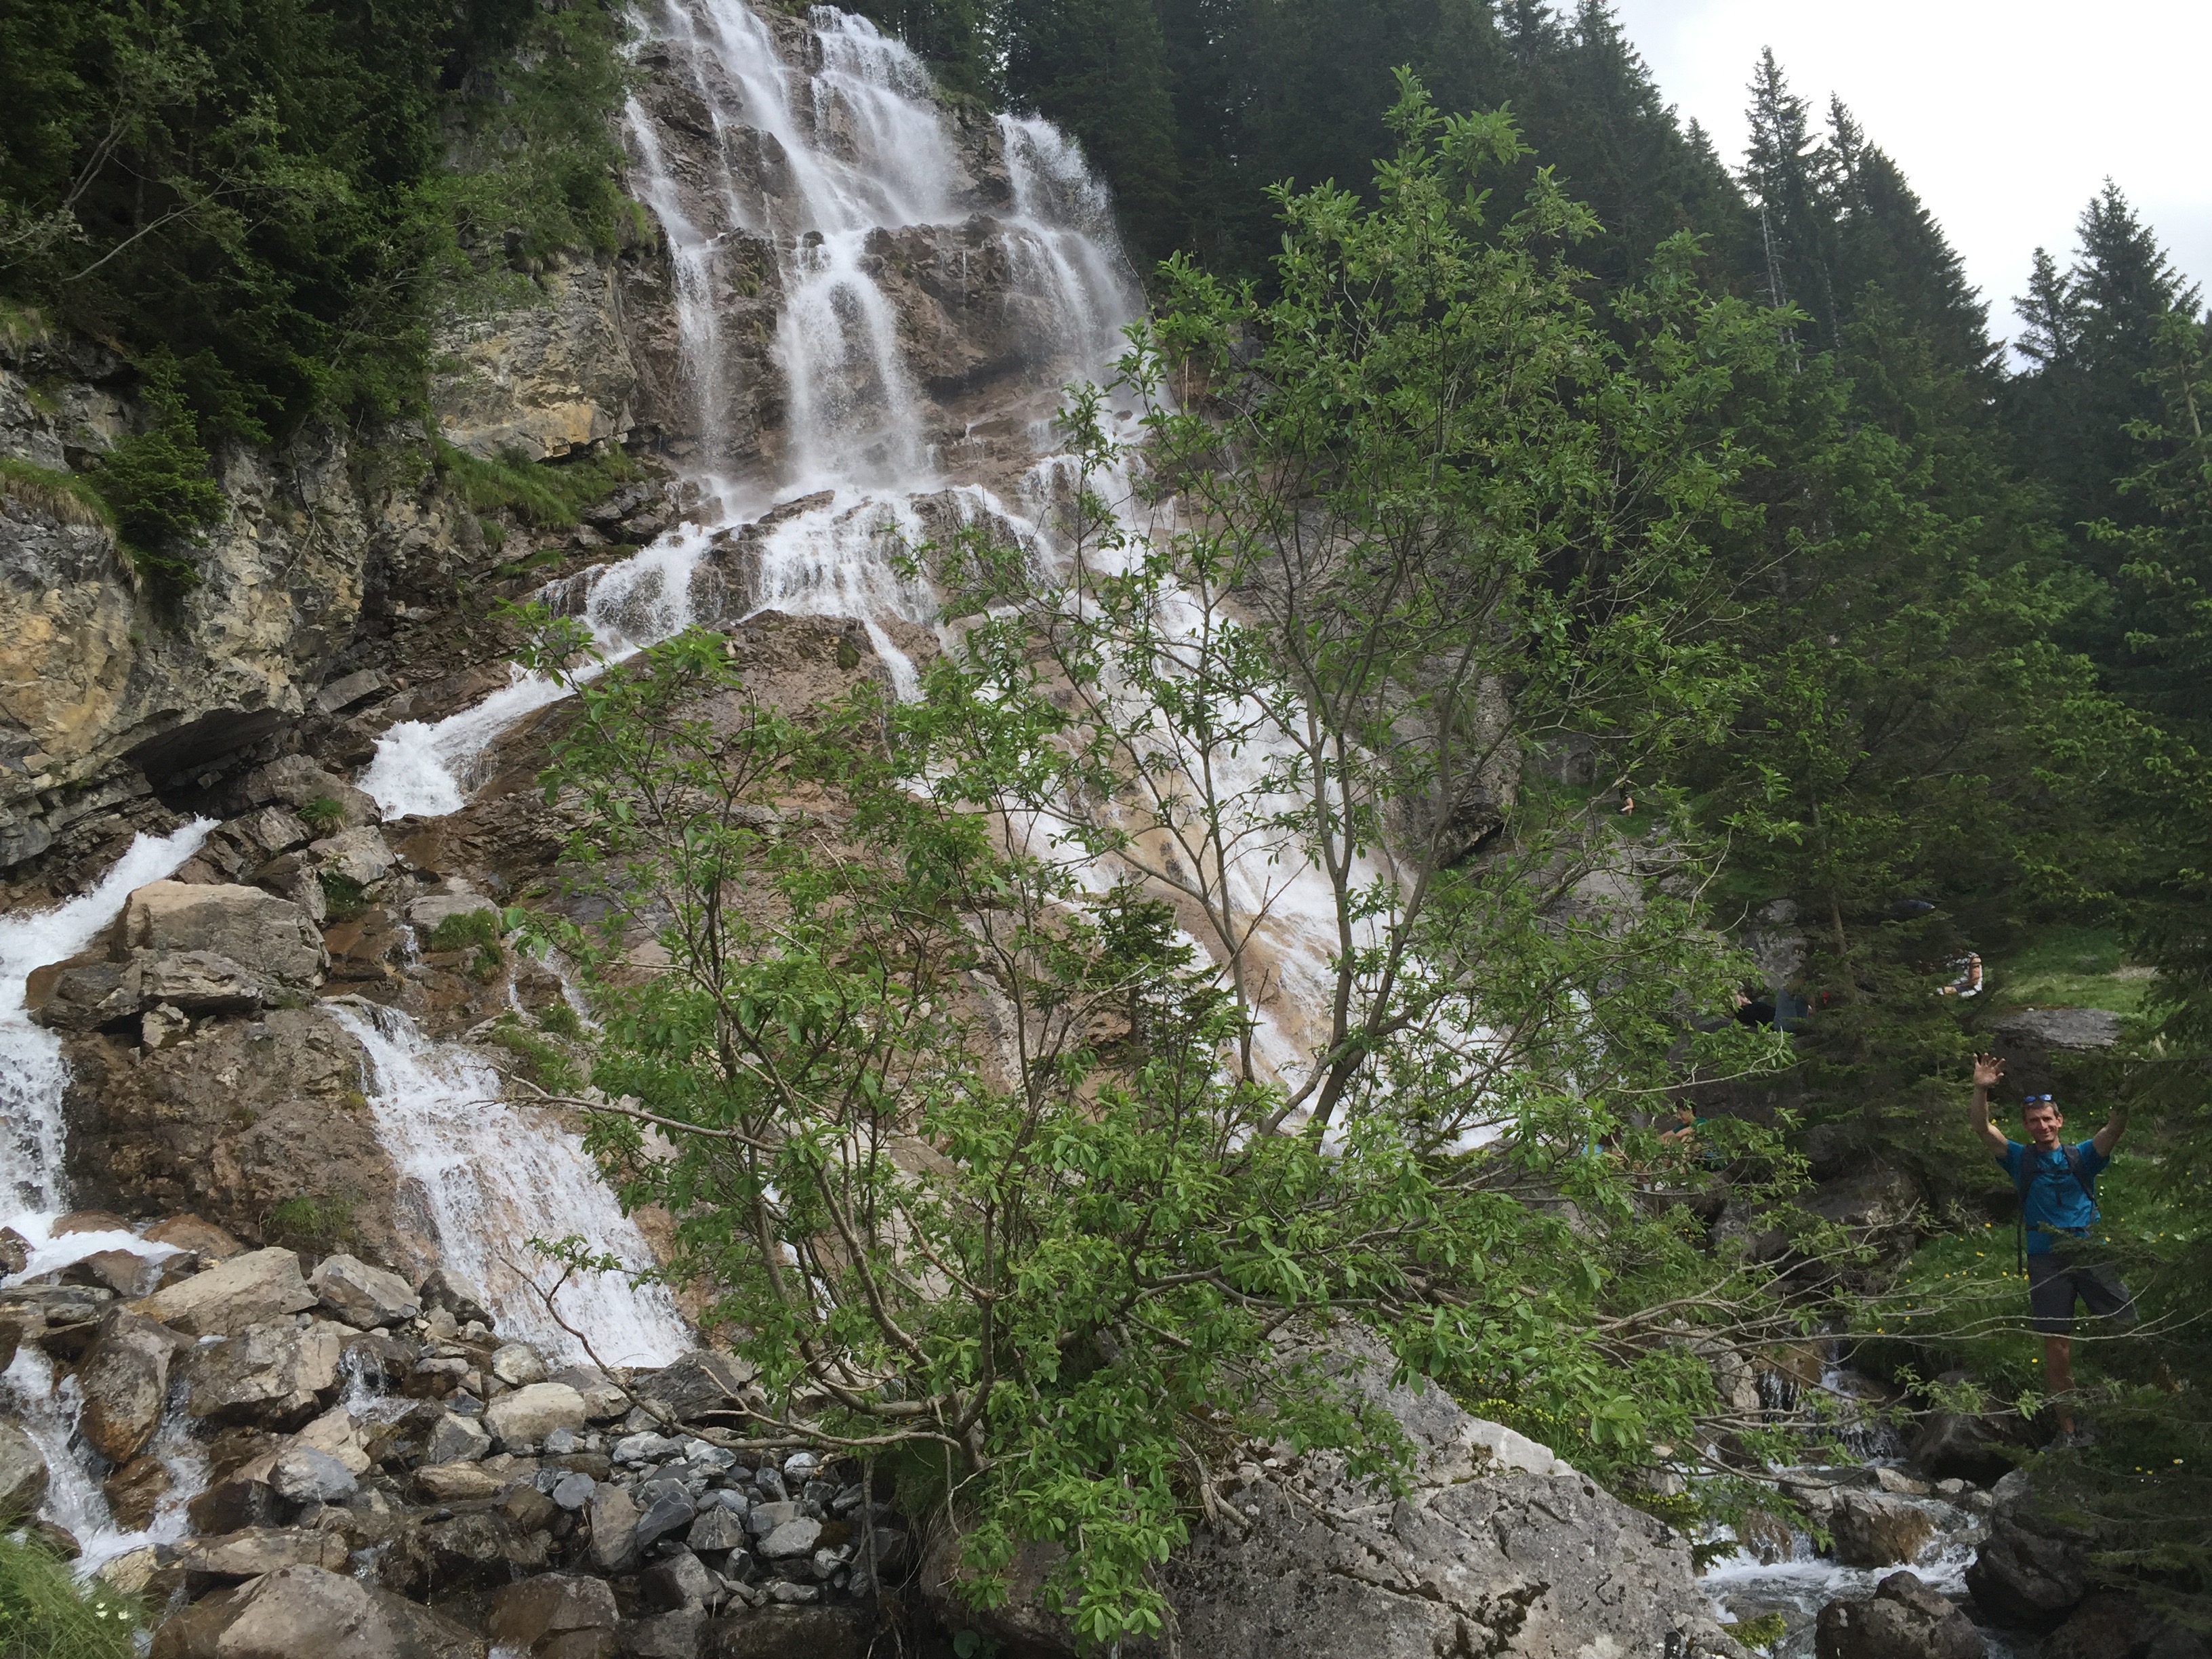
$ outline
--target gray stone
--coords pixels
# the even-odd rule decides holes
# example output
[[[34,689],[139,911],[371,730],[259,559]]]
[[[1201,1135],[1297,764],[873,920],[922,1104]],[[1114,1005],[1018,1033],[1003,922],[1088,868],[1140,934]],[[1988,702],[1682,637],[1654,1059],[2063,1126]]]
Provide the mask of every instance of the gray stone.
[[[398,1275],[343,1254],[325,1257],[308,1280],[309,1288],[343,1321],[362,1329],[392,1326],[415,1319],[422,1312],[418,1297]]]
[[[182,1366],[189,1387],[188,1413],[217,1426],[249,1424],[270,1429],[295,1429],[318,1413],[321,1396],[336,1389],[342,1346],[336,1330],[325,1325],[302,1330],[289,1322],[271,1322],[252,1326],[225,1340],[194,1348]]]
[[[542,1358],[534,1348],[525,1343],[512,1342],[501,1346],[492,1355],[486,1369],[501,1382],[517,1389],[544,1382],[547,1377],[547,1369]]]
[[[592,1562],[601,1572],[622,1571],[635,1563],[638,1553],[636,1535],[639,1510],[634,1498],[622,1487],[609,1482],[599,1484],[592,1495],[588,1507],[591,1534],[590,1547]]]
[[[772,1467],[763,1467],[757,1472],[755,1479],[757,1489],[764,1498],[773,1503],[787,1502],[789,1496],[784,1478],[781,1471]]]
[[[646,1507],[637,1523],[635,1536],[637,1547],[642,1551],[663,1537],[689,1527],[696,1514],[695,1505],[682,1486],[673,1482],[653,1482],[645,1489]]]
[[[2118,1042],[2122,1021],[2118,1014],[2101,1009],[2061,1007],[2024,1010],[2006,1016],[1996,1029],[2000,1036],[2014,1044],[2082,1052],[2110,1048]]]
[[[222,957],[264,983],[305,987],[318,983],[328,963],[320,933],[301,906],[258,888],[161,881],[136,890],[125,902],[120,937],[125,949],[151,954],[202,951]]]
[[[264,986],[252,972],[230,958],[211,951],[147,953],[137,959],[124,974],[125,993],[135,975],[137,1006],[142,1011],[168,1004],[191,1017],[234,1016],[257,1010],[267,998]]]
[[[679,1551],[653,1564],[640,1575],[640,1591],[651,1605],[662,1610],[708,1606],[722,1600],[720,1581],[696,1557],[686,1552]]]
[[[1934,1480],[1960,1478],[1984,1485],[1998,1481],[2014,1467],[2014,1460],[2005,1455],[1999,1436],[1983,1419],[1963,1413],[1940,1411],[1932,1413],[1923,1425],[1911,1447],[1911,1462]]]
[[[702,1553],[717,1553],[744,1548],[748,1538],[743,1518],[728,1510],[719,1506],[702,1510],[693,1522],[686,1540],[690,1550]]]
[[[488,1403],[485,1413],[486,1427],[510,1449],[537,1448],[554,1429],[580,1430],[585,1425],[584,1404],[580,1393],[563,1383],[539,1382],[523,1387]]]
[[[326,715],[337,714],[367,699],[383,688],[383,677],[375,669],[363,669],[329,682],[316,694],[313,702],[318,711]]]
[[[192,1336],[233,1334],[257,1324],[314,1307],[318,1298],[300,1273],[297,1256],[289,1249],[269,1249],[241,1255],[164,1287],[135,1304],[131,1311]]]
[[[30,1251],[29,1242],[13,1227],[0,1228],[0,1278],[21,1273],[27,1265]]]
[[[763,1536],[782,1525],[802,1516],[801,1506],[796,1502],[784,1499],[752,1504],[746,1519],[748,1528],[756,1536]]]
[[[810,1556],[821,1535],[822,1523],[809,1517],[801,1516],[781,1523],[762,1537],[758,1550],[763,1558],[773,1561]]]
[[[49,1469],[42,1451],[24,1431],[14,1423],[0,1419],[0,1522],[10,1521],[33,1513],[45,1499],[49,1482]]]
[[[493,1319],[474,1291],[456,1282],[443,1268],[433,1269],[421,1285],[418,1293],[426,1314],[435,1309],[447,1313],[459,1327],[473,1322],[490,1326]]]
[[[424,1463],[434,1465],[479,1461],[491,1454],[492,1438],[475,1419],[447,1413],[434,1425],[425,1444]]]
[[[436,893],[417,898],[407,906],[406,919],[421,941],[426,942],[441,924],[456,916],[487,912],[497,918],[500,908],[488,898],[471,893]]]
[[[420,1467],[414,1472],[414,1486],[429,1500],[440,1503],[465,1502],[495,1497],[504,1486],[501,1477],[477,1463],[459,1462]]]
[[[1981,1633],[1959,1608],[1932,1590],[1911,1572],[1897,1572],[1883,1579],[1870,1599],[1832,1601],[1820,1610],[1816,1626],[1816,1659],[1982,1659],[1985,1644]]]
[[[572,1512],[582,1510],[588,1504],[598,1485],[589,1474],[578,1471],[564,1474],[552,1486],[549,1495],[559,1508]]]
[[[328,1504],[340,1503],[356,1491],[356,1476],[331,1455],[308,1446],[295,1445],[278,1454],[272,1463],[268,1483],[278,1496],[292,1503],[319,1502]]]
[[[676,1455],[680,1449],[677,1441],[656,1432],[642,1431],[624,1436],[616,1442],[611,1454],[616,1462],[634,1464],[661,1462]]]
[[[380,829],[363,825],[342,830],[337,835],[312,842],[307,850],[323,869],[366,887],[382,880],[392,869],[397,860]]]
[[[779,1580],[768,1584],[766,1593],[770,1601],[785,1605],[803,1605],[820,1601],[823,1593],[820,1585]]]
[[[542,1447],[544,1453],[550,1456],[566,1456],[574,1453],[582,1443],[579,1431],[565,1428],[556,1428],[547,1434]]]

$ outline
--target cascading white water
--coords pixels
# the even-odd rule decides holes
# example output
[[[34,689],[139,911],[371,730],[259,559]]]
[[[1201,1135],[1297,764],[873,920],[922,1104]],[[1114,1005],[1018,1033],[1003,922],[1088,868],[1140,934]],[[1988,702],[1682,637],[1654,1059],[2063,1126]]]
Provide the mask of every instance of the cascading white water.
[[[564,696],[560,684],[545,675],[517,671],[508,684],[483,701],[440,721],[398,721],[384,734],[359,781],[388,819],[409,815],[441,816],[461,810],[483,757],[502,731]],[[693,583],[709,536],[700,526],[680,525],[628,559],[586,574],[581,614],[609,660],[618,660],[684,629],[694,620]],[[553,597],[551,586],[538,597]]]
[[[161,838],[142,835],[92,890],[51,910],[0,920],[0,1144],[7,1152],[3,1186],[0,1184],[0,1225],[58,1209],[64,1198],[63,1097],[68,1076],[59,1036],[33,1022],[24,1002],[27,978],[35,969],[66,959],[84,950],[117,917],[132,890],[169,875],[199,849],[214,822],[199,818]]]
[[[527,1241],[577,1236],[635,1272],[652,1268],[654,1257],[635,1222],[624,1215],[580,1142],[548,1111],[506,1103],[501,1079],[482,1059],[461,1046],[430,1043],[405,1015],[394,1010],[334,1002],[330,1010],[366,1050],[373,1073],[366,1087],[380,1142],[402,1175],[403,1202],[418,1194],[445,1269],[483,1297],[503,1335],[529,1339],[551,1355],[580,1361],[587,1358],[581,1344],[553,1317],[537,1286],[552,1288],[559,1271],[531,1250]],[[633,1289],[623,1274],[579,1273],[561,1290],[554,1304],[562,1318],[586,1334],[599,1362],[607,1365],[664,1365],[689,1350],[691,1340],[666,1291],[654,1285]]]

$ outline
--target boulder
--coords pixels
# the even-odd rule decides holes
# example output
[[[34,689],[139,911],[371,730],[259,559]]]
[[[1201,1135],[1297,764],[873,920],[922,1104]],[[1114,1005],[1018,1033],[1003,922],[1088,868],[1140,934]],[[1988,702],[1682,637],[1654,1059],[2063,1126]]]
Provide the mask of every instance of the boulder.
[[[270,1485],[276,1494],[289,1502],[335,1504],[350,1497],[357,1488],[354,1474],[333,1455],[311,1446],[295,1444],[276,1455],[270,1468]]]
[[[560,1477],[548,1494],[557,1508],[572,1513],[585,1509],[592,1498],[597,1484],[591,1475],[580,1471],[572,1471]]]
[[[1985,1643],[1980,1632],[1957,1607],[1929,1588],[1913,1573],[1901,1571],[1882,1579],[1869,1600],[1831,1601],[1820,1613],[1815,1631],[1815,1659],[1983,1659]]]
[[[153,1654],[165,1659],[484,1659],[484,1641],[434,1612],[343,1574],[306,1565],[286,1565],[241,1588],[209,1597],[164,1624],[155,1638]]]
[[[258,888],[161,881],[136,890],[125,902],[120,938],[125,950],[151,953],[206,951],[225,958],[266,984],[305,988],[318,983],[328,963],[319,933],[302,907]]]
[[[618,1652],[626,1659],[701,1659],[710,1616],[703,1607],[683,1607],[648,1618],[625,1621],[618,1633]],[[810,1649],[806,1659],[817,1659]]]
[[[493,1401],[485,1410],[485,1425],[493,1436],[510,1449],[537,1448],[549,1432],[562,1427],[575,1431],[585,1427],[584,1401],[577,1390],[562,1383],[540,1382],[524,1387]]]
[[[756,1376],[755,1369],[744,1362],[712,1350],[701,1349],[688,1354],[662,1370],[633,1380],[632,1388],[642,1401],[659,1402],[678,1422],[733,1404]]]
[[[12,1227],[0,1228],[0,1277],[7,1277],[22,1273],[27,1266],[31,1249],[28,1240]]]
[[[150,1524],[158,1504],[173,1485],[168,1468],[157,1457],[140,1454],[118,1468],[103,1482],[102,1491],[117,1528],[125,1531],[142,1531]]]
[[[49,1485],[49,1470],[42,1450],[21,1427],[11,1422],[0,1419],[0,1522],[30,1515],[44,1501]]]
[[[495,1497],[504,1483],[497,1476],[473,1462],[427,1465],[415,1471],[414,1484],[427,1498],[437,1503],[461,1502]]]
[[[614,1659],[618,1613],[613,1591],[602,1579],[556,1571],[538,1576],[501,1589],[492,1601],[485,1627],[487,1635],[501,1650],[535,1659]]]
[[[182,1367],[188,1383],[187,1410],[191,1415],[216,1425],[246,1424],[286,1431],[301,1426],[318,1413],[324,1397],[337,1387],[341,1346],[337,1334],[326,1325],[301,1329],[288,1322],[272,1322],[250,1327],[240,1334],[194,1349]]]
[[[763,1558],[770,1561],[791,1559],[811,1556],[822,1534],[823,1523],[808,1517],[802,1516],[781,1522],[761,1539],[758,1550]]]
[[[2052,1007],[2022,1010],[2006,1015],[1995,1030],[2009,1048],[2057,1049],[2080,1053],[2108,1049],[2118,1042],[2122,1022],[2118,1014],[2098,1008]]]
[[[2085,1559],[2070,1540],[2048,1535],[2025,1524],[2018,1507],[2009,1513],[2001,1510],[1966,1574],[1966,1582],[1977,1606],[1994,1622],[2012,1628],[2041,1631],[2054,1629],[2085,1597],[2087,1587]]]
[[[398,1324],[417,1317],[422,1311],[419,1298],[398,1275],[343,1254],[325,1257],[307,1283],[322,1304],[346,1322],[363,1329]]]
[[[101,960],[65,965],[40,988],[34,979],[28,999],[33,1005],[33,1018],[40,1024],[59,1031],[83,1031],[119,1028],[139,1014],[141,977],[135,964]]]
[[[167,1395],[171,1358],[182,1340],[156,1322],[119,1311],[110,1316],[81,1364],[77,1379],[85,1401],[78,1419],[78,1430],[102,1456],[117,1464],[126,1463],[146,1447],[158,1425]]]
[[[377,823],[381,817],[373,797],[325,770],[309,756],[297,754],[281,757],[248,774],[243,783],[246,800],[255,807],[276,803],[297,811],[325,799],[338,806],[344,825],[357,826]],[[325,690],[358,684],[363,677],[356,674]],[[273,853],[283,849],[264,842],[265,848]]]
[[[405,915],[409,925],[414,929],[419,939],[427,941],[441,924],[457,916],[472,915],[481,911],[498,916],[498,908],[491,900],[473,893],[437,893],[417,898],[407,906]]]
[[[690,1527],[696,1510],[682,1482],[670,1480],[649,1482],[644,1490],[645,1506],[639,1518],[635,1534],[636,1547],[641,1552],[671,1534],[680,1534]]]
[[[1938,1411],[1930,1415],[1912,1443],[1909,1460],[1932,1480],[1960,1479],[1984,1486],[1993,1485],[2016,1466],[2013,1458],[2006,1455],[1997,1434],[1982,1418],[1965,1413]]]
[[[522,1388],[546,1382],[548,1372],[543,1358],[533,1347],[521,1342],[509,1342],[495,1351],[486,1366],[491,1375],[511,1388]]]
[[[2203,1628],[2191,1629],[2178,1607],[2172,1610],[2148,1604],[2148,1597],[2100,1590],[2084,1600],[2065,1623],[2043,1641],[2039,1659],[2207,1659],[2212,1650]]]
[[[318,1298],[301,1276],[296,1255],[289,1249],[268,1249],[238,1255],[166,1287],[135,1304],[133,1311],[190,1335],[230,1335],[262,1322],[314,1307]]]
[[[1935,1523],[1929,1512],[1900,1498],[1880,1492],[1848,1492],[1839,1494],[1829,1521],[1838,1561],[1850,1567],[1870,1568],[1912,1563],[1935,1534]]]
[[[380,829],[364,826],[344,830],[335,836],[312,842],[308,850],[324,869],[365,887],[381,880],[394,868],[396,859]]]
[[[1333,1659],[1351,1650],[1372,1656],[1638,1654],[1735,1650],[1700,1593],[1683,1535],[1611,1496],[1540,1446],[1469,1415],[1437,1387],[1392,1386],[1390,1352],[1366,1333],[1340,1325],[1322,1340],[1284,1350],[1396,1418],[1413,1447],[1407,1494],[1399,1499],[1345,1474],[1339,1460],[1318,1455],[1275,1472],[1255,1468],[1212,1523],[1194,1527],[1189,1542],[1159,1569],[1185,1652],[1224,1659]],[[1016,1561],[1006,1604],[981,1613],[961,1602],[957,1528],[939,1527],[921,1569],[921,1591],[935,1605],[1005,1644],[1037,1653],[1073,1653],[1073,1632],[1036,1598],[1037,1585],[1054,1563],[1048,1552],[1034,1547]]]
[[[592,1492],[588,1507],[591,1562],[599,1571],[609,1573],[621,1572],[634,1565],[637,1559],[636,1532],[639,1511],[636,1503],[625,1489],[611,1483],[601,1483]]]
[[[416,1531],[410,1546],[424,1587],[443,1593],[449,1588],[498,1589],[526,1573],[543,1571],[548,1565],[549,1534],[520,1527],[496,1509],[471,1510],[422,1525]]]
[[[131,1250],[118,1249],[94,1252],[71,1264],[59,1275],[63,1282],[89,1285],[109,1290],[122,1297],[137,1297],[149,1289],[155,1276],[154,1258]]]
[[[447,1413],[436,1422],[425,1443],[424,1462],[428,1466],[479,1461],[491,1453],[492,1438],[475,1419]]]
[[[685,1540],[689,1548],[701,1554],[717,1554],[745,1547],[746,1532],[743,1517],[732,1510],[720,1506],[700,1512],[693,1522]],[[558,1503],[561,1494],[557,1487],[553,1496]]]
[[[266,988],[252,972],[227,956],[210,951],[179,951],[144,954],[125,973],[125,990],[131,973],[137,975],[136,1005],[140,1012],[167,1004],[191,1017],[234,1016],[252,1012],[266,1000]]]
[[[707,1652],[714,1659],[864,1659],[872,1651],[872,1620],[866,1613],[849,1606],[771,1605],[755,1610],[744,1610],[708,1625]],[[787,1592],[802,1592],[810,1599],[819,1595],[816,1587],[780,1583],[772,1588]],[[1376,1651],[1363,1646],[1358,1649],[1362,1659],[1370,1659]],[[1351,1650],[1349,1644],[1334,1650],[1340,1656]],[[961,1627],[972,1627],[971,1619]]]
[[[180,1250],[193,1252],[205,1261],[222,1261],[243,1253],[246,1248],[228,1232],[193,1214],[185,1213],[170,1217],[149,1228],[143,1236],[148,1243],[167,1244]]]
[[[187,1575],[231,1582],[253,1578],[295,1565],[319,1566],[332,1571],[343,1571],[349,1552],[343,1534],[310,1528],[255,1528],[218,1536],[190,1538],[179,1547],[178,1565]]]
[[[448,1312],[459,1327],[477,1322],[490,1328],[495,1322],[474,1291],[453,1280],[443,1268],[434,1268],[424,1278],[417,1293],[425,1314],[434,1309]]]
[[[720,1580],[695,1556],[685,1550],[655,1561],[639,1576],[639,1594],[653,1607],[666,1610],[707,1607],[721,1600],[723,1594]]]

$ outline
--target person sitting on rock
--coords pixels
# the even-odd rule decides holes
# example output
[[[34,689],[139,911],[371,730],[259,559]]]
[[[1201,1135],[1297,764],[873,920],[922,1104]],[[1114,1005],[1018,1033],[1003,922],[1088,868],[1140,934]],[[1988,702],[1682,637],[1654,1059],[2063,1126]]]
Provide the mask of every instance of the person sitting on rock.
[[[1939,988],[1936,994],[1969,998],[1978,995],[1983,988],[1983,964],[1978,954],[1969,953],[1966,957],[1953,964],[1960,970],[1953,981]]]
[[[2011,1140],[1990,1120],[1988,1092],[2003,1076],[2004,1061],[1987,1054],[1975,1056],[1972,1076],[1972,1115],[1975,1130],[2010,1176],[2021,1197],[2020,1219],[2033,1326],[2043,1336],[2049,1389],[2061,1400],[2059,1423],[2062,1433],[2073,1434],[2074,1423],[2063,1400],[2072,1389],[2070,1346],[2076,1297],[2095,1316],[2109,1316],[2120,1325],[2133,1325],[2136,1317],[2133,1297],[2112,1266],[2100,1258],[2089,1235],[2100,1218],[2094,1185],[2128,1123],[2125,1106],[2116,1106],[2104,1127],[2091,1139],[2069,1146],[2061,1139],[2064,1118],[2050,1094],[2027,1096],[2021,1109],[2027,1145]]]

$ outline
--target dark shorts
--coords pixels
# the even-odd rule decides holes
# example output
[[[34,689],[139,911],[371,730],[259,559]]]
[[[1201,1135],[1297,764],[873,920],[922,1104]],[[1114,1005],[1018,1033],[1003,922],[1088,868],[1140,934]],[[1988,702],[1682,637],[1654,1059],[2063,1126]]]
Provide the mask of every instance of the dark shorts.
[[[2027,1256],[2033,1328],[2045,1336],[2069,1336],[2073,1332],[2076,1297],[2094,1315],[2110,1317],[2122,1325],[2133,1325],[2137,1316],[2132,1296],[2115,1269],[2087,1255],[2081,1247],[2060,1244],[2050,1251]]]

